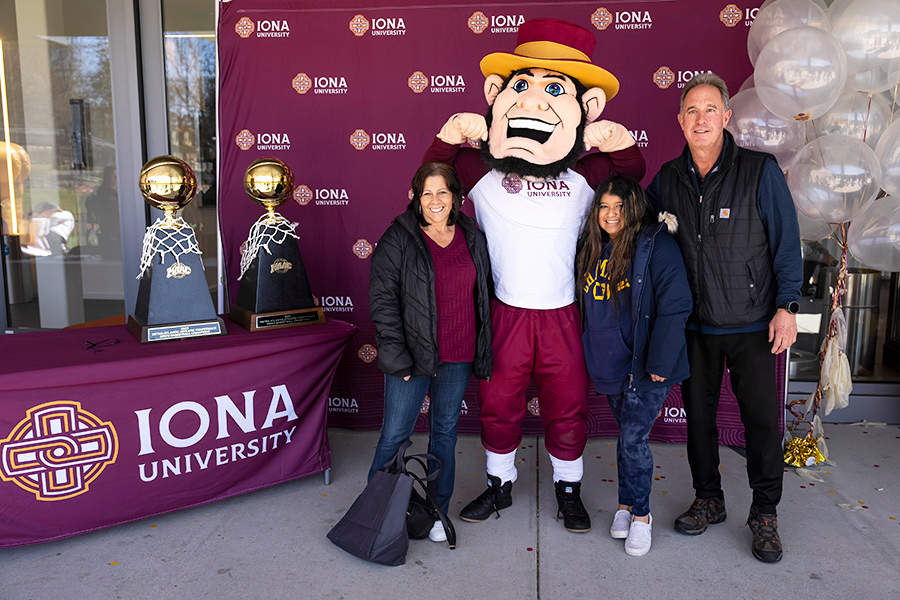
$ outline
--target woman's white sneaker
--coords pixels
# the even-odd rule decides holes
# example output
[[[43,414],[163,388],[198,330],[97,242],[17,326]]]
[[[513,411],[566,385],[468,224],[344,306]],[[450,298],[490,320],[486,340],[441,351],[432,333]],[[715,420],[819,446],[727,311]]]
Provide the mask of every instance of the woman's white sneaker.
[[[619,539],[624,539],[628,537],[632,520],[632,515],[630,511],[622,509],[616,511],[610,530],[610,534],[612,538]]]
[[[646,523],[633,519],[625,543],[625,550],[628,555],[633,556],[642,556],[650,550],[651,544],[651,536],[652,516],[650,516],[650,522]]]
[[[434,542],[443,542],[447,541],[447,536],[444,528],[442,522],[439,520],[434,523],[432,528],[429,533],[429,539]]]

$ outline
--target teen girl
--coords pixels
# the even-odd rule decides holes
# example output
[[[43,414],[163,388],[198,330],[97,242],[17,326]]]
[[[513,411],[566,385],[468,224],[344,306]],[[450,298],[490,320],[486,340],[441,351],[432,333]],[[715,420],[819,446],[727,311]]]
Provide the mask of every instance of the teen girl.
[[[610,531],[613,538],[625,538],[625,550],[629,555],[640,556],[648,552],[651,544],[651,522],[649,499],[653,474],[653,460],[648,441],[649,432],[672,386],[689,376],[684,327],[692,308],[691,295],[681,254],[671,234],[678,227],[675,217],[667,213],[660,214],[658,223],[651,218],[650,207],[638,182],[629,176],[616,176],[604,182],[597,189],[582,232],[576,262],[576,278],[584,322],[583,344],[588,370],[598,393],[606,395],[619,428],[617,451],[618,505]]]

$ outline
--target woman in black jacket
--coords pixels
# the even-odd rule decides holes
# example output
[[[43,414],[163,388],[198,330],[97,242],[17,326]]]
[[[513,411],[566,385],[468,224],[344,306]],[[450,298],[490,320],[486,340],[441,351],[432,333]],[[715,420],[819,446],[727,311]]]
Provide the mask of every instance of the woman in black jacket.
[[[385,411],[380,437],[368,478],[394,456],[402,443],[410,437],[430,388],[430,434],[428,451],[443,462],[440,476],[428,484],[440,508],[447,513],[454,486],[457,427],[463,396],[472,373],[483,379],[489,379],[492,361],[489,299],[492,282],[485,236],[470,217],[461,213],[462,189],[454,168],[442,163],[428,163],[419,168],[412,181],[413,196],[405,213],[398,216],[379,241],[371,259],[370,306],[375,329],[379,368],[385,372]],[[439,520],[428,536],[434,541],[446,541],[446,535]]]

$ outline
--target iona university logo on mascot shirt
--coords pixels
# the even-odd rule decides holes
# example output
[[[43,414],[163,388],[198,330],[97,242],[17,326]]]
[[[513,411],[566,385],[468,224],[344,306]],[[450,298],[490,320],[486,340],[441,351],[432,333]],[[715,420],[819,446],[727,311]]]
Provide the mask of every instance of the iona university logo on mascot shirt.
[[[8,437],[0,441],[0,480],[13,483],[33,494],[39,501],[57,501],[75,497],[87,492],[91,483],[97,479],[108,465],[116,462],[119,444],[114,426],[82,408],[79,402],[62,400],[42,404],[27,411],[27,416],[16,425]]]

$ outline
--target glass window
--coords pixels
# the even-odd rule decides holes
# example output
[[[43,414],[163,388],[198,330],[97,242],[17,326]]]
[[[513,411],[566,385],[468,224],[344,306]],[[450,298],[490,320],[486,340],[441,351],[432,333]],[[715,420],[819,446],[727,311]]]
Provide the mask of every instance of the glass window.
[[[106,0],[0,0],[0,188],[0,198],[9,326],[16,328],[58,328],[125,314],[113,122],[112,116]]]
[[[163,27],[165,39],[165,70],[167,91],[170,153],[189,164],[197,177],[198,191],[192,202],[183,209],[182,217],[194,228],[202,255],[207,280],[215,302],[217,286],[217,215],[216,211],[215,62],[215,3],[208,0],[163,0]]]
[[[890,314],[896,323],[900,315],[900,311],[891,311],[889,297],[891,289],[889,274],[867,268],[849,254],[848,259],[848,274],[841,303],[847,321],[847,342],[845,350],[850,368],[853,383],[900,381],[898,353],[890,350],[891,340],[900,348],[900,339],[892,331],[900,329],[887,321]],[[831,238],[816,242],[803,242],[804,285],[802,291],[801,311],[798,317],[798,340],[791,350],[791,379],[797,381],[818,381],[820,373],[818,353],[826,335],[831,313],[831,296],[836,285],[841,247]]]

